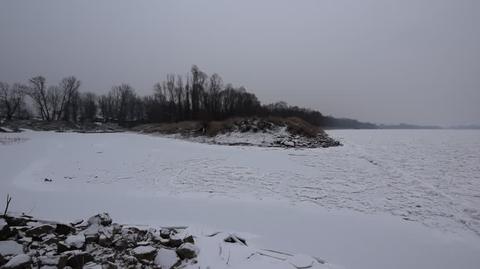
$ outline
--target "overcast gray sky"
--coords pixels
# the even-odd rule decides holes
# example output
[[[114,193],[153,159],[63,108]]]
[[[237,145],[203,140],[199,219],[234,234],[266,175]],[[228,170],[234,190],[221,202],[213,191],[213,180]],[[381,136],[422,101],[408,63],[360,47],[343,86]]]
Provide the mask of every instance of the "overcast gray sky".
[[[244,86],[265,102],[284,100],[291,104],[317,109],[326,114],[380,123],[395,123],[438,124],[442,125],[480,123],[480,0],[347,0],[285,1],[281,0],[139,1],[97,0],[69,1],[41,1],[1,0],[0,5],[0,80],[9,82],[24,81],[35,75],[44,75],[50,83],[57,83],[63,76],[76,75],[82,82],[82,89],[102,93],[108,91],[115,83],[128,82],[141,94],[150,94],[154,83],[163,79],[167,73],[185,74],[194,63],[207,73],[218,72],[225,81]]]

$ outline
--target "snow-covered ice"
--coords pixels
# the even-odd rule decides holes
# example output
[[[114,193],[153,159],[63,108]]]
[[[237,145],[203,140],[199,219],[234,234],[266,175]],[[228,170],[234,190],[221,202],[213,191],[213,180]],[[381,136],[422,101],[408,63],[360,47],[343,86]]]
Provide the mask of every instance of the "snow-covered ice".
[[[303,150],[209,145],[159,137],[126,133],[104,134],[84,134],[41,132],[8,133],[0,134],[0,140],[17,142],[0,144],[0,194],[4,198],[8,192],[14,197],[10,210],[29,213],[40,217],[67,221],[105,211],[122,223],[171,226],[186,225],[203,232],[207,230],[244,232],[243,237],[259,248],[306,254],[349,268],[477,268],[480,258],[480,132],[460,130],[335,130],[328,133],[343,142],[343,147]]]

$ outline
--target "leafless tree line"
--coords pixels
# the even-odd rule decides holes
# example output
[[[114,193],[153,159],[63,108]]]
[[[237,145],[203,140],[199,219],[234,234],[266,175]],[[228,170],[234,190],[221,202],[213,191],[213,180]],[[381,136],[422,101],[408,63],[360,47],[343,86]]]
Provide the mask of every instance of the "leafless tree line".
[[[166,80],[155,84],[153,94],[145,97],[140,97],[128,83],[115,86],[106,94],[98,96],[91,92],[81,93],[79,89],[82,83],[74,76],[63,78],[58,85],[47,85],[46,79],[40,75],[30,79],[26,85],[17,83],[11,86],[2,82],[0,86],[0,115],[6,119],[21,118],[20,113],[21,108],[25,110],[25,98],[29,96],[35,109],[36,115],[46,121],[94,121],[98,116],[105,121],[110,121],[122,123],[133,122],[169,122],[185,120],[208,120],[219,119],[234,116],[252,115],[259,112],[261,107],[260,103],[254,94],[248,93],[243,87],[235,88],[229,83],[225,86],[219,74],[214,74],[210,77],[200,70],[197,66],[193,66],[190,74],[185,77],[174,75],[167,75]]]
[[[0,118],[11,119],[28,117],[26,102],[26,96],[30,99],[37,116],[46,121],[56,121],[60,120],[73,122],[101,120],[107,122],[116,122],[122,124],[144,122],[174,122],[188,120],[220,120],[231,117],[242,116],[279,116],[283,117],[296,116],[316,125],[322,125],[328,117],[324,117],[320,112],[302,108],[289,106],[284,102],[267,105],[262,105],[254,94],[247,92],[244,87],[235,87],[231,84],[224,84],[222,79],[217,73],[209,76],[194,65],[186,76],[169,74],[164,81],[155,84],[153,88],[153,95],[139,96],[131,86],[127,84],[116,85],[106,94],[98,96],[91,92],[79,92],[81,82],[73,76],[64,78],[56,85],[47,85],[45,77],[37,76],[30,79],[27,84],[16,83],[11,86],[6,83],[0,82]]]
[[[72,76],[62,79],[58,85],[47,86],[45,77],[37,76],[30,79],[27,84],[16,83],[11,86],[5,82],[0,82],[0,118],[3,117],[7,120],[11,120],[15,118],[21,119],[30,118],[32,113],[28,111],[28,107],[26,104],[26,97],[30,98],[32,104],[40,118],[47,121],[60,120],[70,121],[87,120],[93,120],[96,115],[96,96],[92,93],[80,93],[79,90],[81,84],[79,80]]]
[[[235,116],[241,116],[254,115],[259,113],[261,109],[261,105],[256,96],[252,93],[248,93],[244,87],[235,88],[230,84],[224,85],[222,78],[217,73],[209,76],[200,70],[197,66],[193,66],[190,73],[185,77],[172,75],[168,75],[164,82],[155,84],[154,89],[154,95],[144,98],[145,110],[147,118],[152,121],[171,121],[194,120],[217,120]]]
[[[0,81],[0,115],[4,113],[4,117],[8,120],[11,120],[15,115],[20,115],[22,110],[26,110],[25,109],[24,97],[26,90],[23,85],[16,83],[11,86],[8,84]]]

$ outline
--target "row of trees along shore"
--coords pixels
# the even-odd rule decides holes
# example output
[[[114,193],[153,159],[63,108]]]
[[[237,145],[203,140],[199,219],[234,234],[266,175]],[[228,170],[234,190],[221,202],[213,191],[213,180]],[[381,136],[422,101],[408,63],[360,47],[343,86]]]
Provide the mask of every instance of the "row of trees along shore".
[[[320,112],[294,106],[289,106],[284,102],[262,105],[255,94],[247,92],[244,87],[235,87],[230,84],[224,84],[222,79],[217,73],[209,76],[194,65],[188,75],[184,77],[177,75],[167,75],[165,80],[154,85],[153,94],[146,96],[139,96],[130,85],[126,84],[115,86],[106,94],[100,95],[90,92],[80,92],[81,82],[74,76],[64,78],[58,85],[47,85],[46,79],[41,76],[32,77],[26,84],[18,83],[11,85],[0,81],[0,117],[7,120],[37,118],[47,121],[89,122],[94,121],[115,122],[125,126],[140,123],[151,123],[174,122],[189,120],[198,120],[202,121],[221,120],[232,117],[262,116],[299,117],[312,124],[319,126],[329,126],[333,118],[323,116]]]

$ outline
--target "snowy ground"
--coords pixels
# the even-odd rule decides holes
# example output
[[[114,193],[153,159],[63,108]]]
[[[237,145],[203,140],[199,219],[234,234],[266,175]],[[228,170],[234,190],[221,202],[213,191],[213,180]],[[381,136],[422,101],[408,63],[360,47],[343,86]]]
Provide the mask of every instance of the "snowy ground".
[[[188,225],[201,232],[214,230],[239,231],[258,247],[298,253],[305,253],[348,268],[478,268],[480,261],[480,131],[440,130],[429,131],[419,130],[336,130],[328,133],[344,143],[343,147],[303,150],[209,145],[152,136],[125,133],[109,134],[81,134],[42,132],[27,132],[19,134],[0,134],[0,155],[0,195],[13,194],[13,210],[26,212],[39,217],[68,221],[81,216],[88,216],[107,210],[119,222],[135,224],[162,225]]]

